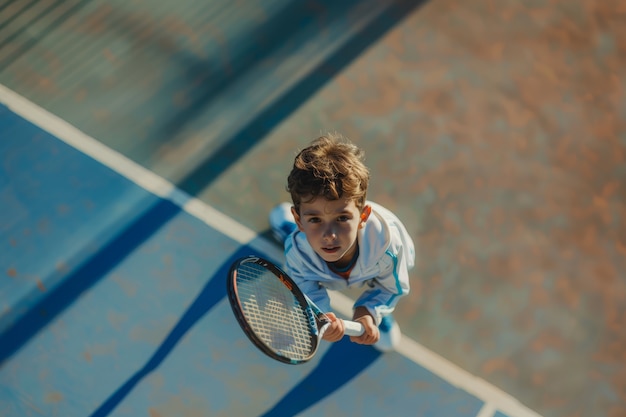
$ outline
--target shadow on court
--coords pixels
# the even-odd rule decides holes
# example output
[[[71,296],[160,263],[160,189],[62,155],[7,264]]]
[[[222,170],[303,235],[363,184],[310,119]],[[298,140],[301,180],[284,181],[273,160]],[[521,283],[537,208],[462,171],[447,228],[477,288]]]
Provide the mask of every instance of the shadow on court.
[[[254,253],[248,246],[243,246],[222,264],[214,275],[209,279],[204,287],[152,356],[148,359],[144,365],[139,369],[92,413],[90,417],[104,417],[109,415],[143,379],[161,364],[177,345],[186,333],[206,314],[226,296],[225,288],[226,278],[230,266],[236,259]]]
[[[339,389],[370,366],[380,357],[381,353],[372,348],[366,347],[358,347],[363,349],[356,356],[354,352],[355,346],[347,337],[340,341],[332,344],[316,367],[298,384],[290,391],[271,409],[264,413],[261,417],[270,417],[293,416],[297,415]]]
[[[379,358],[381,353],[371,348],[363,348],[359,355],[354,354],[355,345],[346,338],[340,342],[334,344],[325,352],[319,364],[296,386],[290,391],[271,409],[264,416],[280,416],[295,415],[328,396],[358,375]],[[226,296],[226,278],[232,263],[238,258],[257,253],[254,249],[248,246],[242,246],[223,263],[197,296],[157,349],[141,368],[137,371],[102,403],[90,416],[95,417],[104,417],[109,415],[132,391],[145,377],[158,368],[161,364],[175,348],[188,331],[197,323]]]

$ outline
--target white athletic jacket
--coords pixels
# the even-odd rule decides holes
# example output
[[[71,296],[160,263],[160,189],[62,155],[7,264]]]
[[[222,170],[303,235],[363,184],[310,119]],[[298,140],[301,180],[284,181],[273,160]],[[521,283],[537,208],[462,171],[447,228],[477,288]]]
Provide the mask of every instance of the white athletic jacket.
[[[393,311],[400,297],[408,294],[410,288],[408,271],[415,266],[415,250],[413,242],[401,221],[390,211],[373,202],[366,202],[372,207],[372,211],[364,227],[358,231],[359,256],[348,280],[343,278],[332,272],[324,260],[316,254],[308,242],[304,233],[297,230],[287,237],[285,243],[286,271],[294,280],[303,292],[323,311],[331,311],[330,302],[327,289],[340,290],[351,287],[367,287],[362,295],[356,300],[354,307],[363,306],[374,316],[379,324],[383,316]]]

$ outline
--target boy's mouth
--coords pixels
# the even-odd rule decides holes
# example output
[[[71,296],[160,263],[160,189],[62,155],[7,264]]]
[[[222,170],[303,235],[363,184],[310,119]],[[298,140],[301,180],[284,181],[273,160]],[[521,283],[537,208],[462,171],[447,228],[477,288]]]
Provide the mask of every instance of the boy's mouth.
[[[336,253],[341,248],[337,247],[331,247],[327,248],[322,248],[322,249],[325,253],[332,254]]]

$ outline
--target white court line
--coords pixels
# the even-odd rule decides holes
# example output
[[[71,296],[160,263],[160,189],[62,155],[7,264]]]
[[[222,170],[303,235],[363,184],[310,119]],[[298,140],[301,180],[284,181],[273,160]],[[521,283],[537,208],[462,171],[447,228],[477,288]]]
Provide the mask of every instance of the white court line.
[[[478,414],[477,417],[493,417],[496,411],[492,404],[486,403],[485,404],[481,409]]]
[[[0,101],[15,113],[123,176],[149,191],[180,206],[185,211],[203,221],[209,226],[243,245],[248,244],[276,259],[280,259],[282,253],[275,244],[259,237],[255,232],[201,201],[176,188],[173,184],[77,129],[70,124],[0,84]],[[397,352],[455,386],[475,396],[485,402],[477,417],[493,417],[496,409],[512,417],[542,417],[526,407],[513,397],[480,378],[473,375],[404,335]],[[351,315],[353,301],[343,294],[333,292],[330,298],[340,313],[347,316]]]

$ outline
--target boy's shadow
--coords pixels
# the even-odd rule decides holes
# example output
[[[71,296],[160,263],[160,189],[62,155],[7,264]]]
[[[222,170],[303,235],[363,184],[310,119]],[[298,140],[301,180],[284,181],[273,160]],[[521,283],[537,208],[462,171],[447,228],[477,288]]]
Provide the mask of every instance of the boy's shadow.
[[[333,393],[358,375],[378,359],[381,353],[373,348],[354,344],[346,337],[340,341],[332,344],[315,368],[297,385],[290,391],[275,405],[261,417],[276,417],[297,415],[311,406]]]
[[[358,374],[377,359],[380,354],[373,349],[356,346],[346,338],[342,341],[333,344],[325,354],[316,368],[269,411],[264,415],[269,416],[295,415],[333,392]],[[110,395],[89,417],[106,417],[124,400],[141,381],[158,367],[174,349],[183,337],[200,319],[226,296],[226,277],[232,263],[237,258],[249,255],[255,252],[250,246],[243,246],[224,262],[212,277],[152,355],[143,365]],[[362,353],[355,355],[355,348],[362,348]]]
[[[106,417],[124,400],[141,381],[158,367],[174,349],[186,333],[206,314],[226,296],[226,280],[231,264],[240,257],[247,256],[255,252],[250,246],[242,246],[223,263],[209,280],[195,299],[152,355],[137,371],[120,386],[92,413],[89,417]]]

